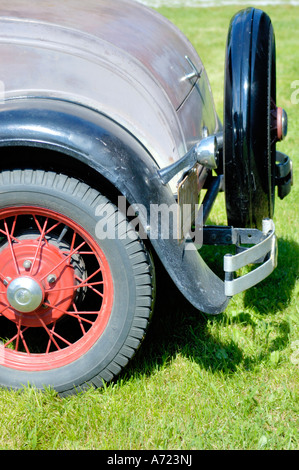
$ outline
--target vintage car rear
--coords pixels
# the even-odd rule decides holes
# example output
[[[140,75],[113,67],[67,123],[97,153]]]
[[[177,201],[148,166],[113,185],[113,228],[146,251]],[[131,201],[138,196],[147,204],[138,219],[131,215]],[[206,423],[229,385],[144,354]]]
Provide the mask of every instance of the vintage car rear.
[[[133,1],[126,0],[30,2],[3,0],[0,7],[0,49],[3,98],[0,109],[0,142],[2,154],[0,180],[0,229],[2,236],[0,250],[1,296],[0,329],[3,340],[0,356],[0,382],[5,386],[16,387],[29,382],[40,388],[50,385],[63,394],[92,385],[97,386],[112,379],[126,364],[140,345],[153,310],[155,295],[155,258],[159,260],[180,291],[198,310],[214,314],[224,311],[231,296],[259,282],[274,269],[276,261],[276,236],[272,220],[274,189],[278,185],[281,198],[289,192],[291,181],[291,163],[287,156],[275,151],[275,143],[286,135],[286,113],[276,106],[274,49],[266,49],[268,69],[245,69],[238,81],[241,59],[239,47],[245,41],[242,54],[258,56],[260,44],[267,38],[268,48],[273,35],[270,19],[260,10],[249,9],[234,18],[229,32],[225,98],[226,110],[223,127],[216,113],[206,71],[194,48],[180,31],[159,14]],[[238,247],[236,255],[224,257],[225,279],[218,278],[196,250],[202,244],[232,244]],[[228,227],[206,227],[205,223],[218,192],[226,190]],[[255,85],[270,76],[266,102],[259,109],[253,96],[245,93],[241,81],[251,80],[250,90],[257,88],[258,103],[264,91]],[[259,268],[236,280],[233,273],[243,266],[258,261]],[[258,161],[252,112],[260,117],[258,138],[262,147]],[[202,189],[206,194],[203,203],[198,207],[198,196]],[[249,27],[254,41],[247,44]],[[251,244],[250,250],[241,246]]]

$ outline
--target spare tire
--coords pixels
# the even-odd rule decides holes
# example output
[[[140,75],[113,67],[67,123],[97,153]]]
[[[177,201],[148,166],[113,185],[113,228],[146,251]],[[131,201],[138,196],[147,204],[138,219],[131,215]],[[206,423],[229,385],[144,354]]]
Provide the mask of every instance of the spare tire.
[[[225,73],[224,132],[224,175],[228,224],[237,227],[252,227],[261,228],[263,218],[272,218],[274,210],[276,142],[279,138],[277,129],[275,41],[273,29],[270,19],[267,14],[260,10],[252,8],[248,8],[236,14],[231,21],[228,34],[226,54]]]

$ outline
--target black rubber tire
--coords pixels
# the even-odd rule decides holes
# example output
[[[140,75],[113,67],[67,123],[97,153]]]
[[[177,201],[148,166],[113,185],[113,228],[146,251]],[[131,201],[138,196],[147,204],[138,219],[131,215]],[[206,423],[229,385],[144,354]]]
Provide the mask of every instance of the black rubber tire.
[[[98,244],[107,259],[113,280],[114,292],[113,303],[109,321],[102,334],[85,354],[67,365],[49,370],[31,371],[18,370],[1,365],[1,359],[5,354],[5,350],[0,356],[0,384],[5,387],[16,388],[31,384],[40,389],[50,386],[62,396],[82,390],[90,386],[99,387],[113,379],[123,368],[138,348],[145,334],[152,312],[154,300],[154,268],[151,256],[145,246],[124,215],[119,213],[118,226],[123,228],[122,233],[128,234],[119,238],[99,240],[96,236],[95,228],[104,210],[114,214],[119,210],[107,198],[86,184],[65,175],[37,170],[22,170],[4,171],[0,173],[0,216],[5,207],[35,206],[58,212],[84,228]]]
[[[270,18],[262,11],[254,8],[249,8],[236,14],[230,25],[227,42],[225,73],[224,136],[224,172],[227,218],[228,224],[237,227],[254,227],[261,228],[263,218],[272,218],[274,210],[275,180],[275,158],[276,154],[275,143],[271,136],[271,108],[276,101],[276,84],[275,41],[273,29]]]

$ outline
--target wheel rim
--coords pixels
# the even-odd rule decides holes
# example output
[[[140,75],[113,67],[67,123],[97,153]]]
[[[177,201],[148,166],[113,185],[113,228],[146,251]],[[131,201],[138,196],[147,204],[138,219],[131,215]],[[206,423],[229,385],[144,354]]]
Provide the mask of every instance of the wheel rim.
[[[1,210],[0,225],[1,244],[0,249],[0,364],[15,369],[31,371],[48,370],[66,365],[78,359],[92,347],[102,334],[110,317],[113,300],[113,282],[108,262],[104,254],[90,234],[77,223],[61,214],[44,208],[28,207],[14,207]]]

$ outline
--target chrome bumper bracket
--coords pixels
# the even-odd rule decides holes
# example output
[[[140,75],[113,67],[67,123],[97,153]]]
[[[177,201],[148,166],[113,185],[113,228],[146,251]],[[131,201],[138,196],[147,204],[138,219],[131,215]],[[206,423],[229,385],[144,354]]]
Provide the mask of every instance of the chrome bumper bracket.
[[[265,279],[275,268],[277,264],[277,243],[274,222],[270,219],[264,219],[263,223],[262,240],[249,248],[244,248],[243,251],[233,255],[228,254],[224,256],[225,286],[225,295],[230,297],[250,288]],[[243,267],[257,263],[262,263],[261,265],[249,273],[234,279],[234,272]]]

